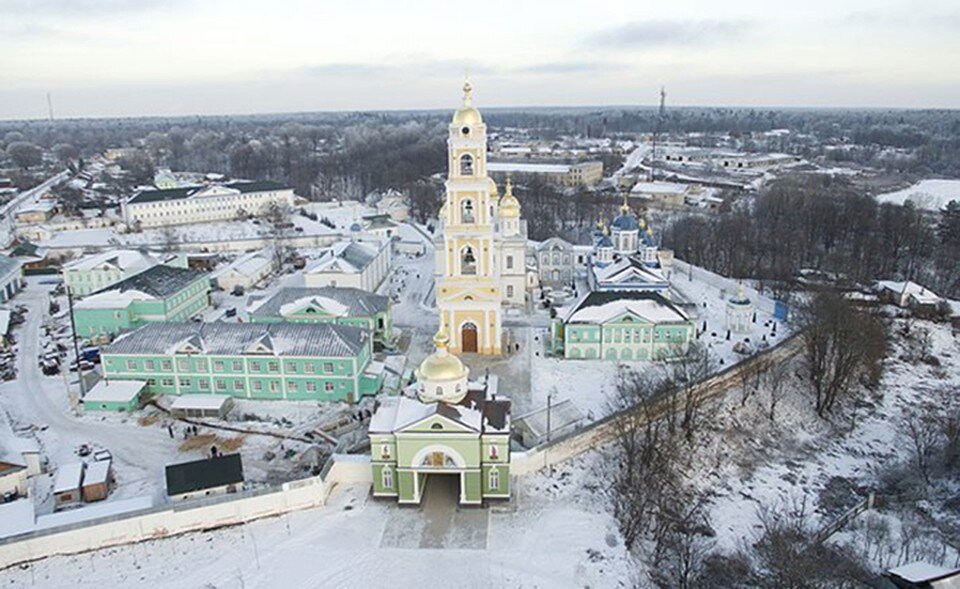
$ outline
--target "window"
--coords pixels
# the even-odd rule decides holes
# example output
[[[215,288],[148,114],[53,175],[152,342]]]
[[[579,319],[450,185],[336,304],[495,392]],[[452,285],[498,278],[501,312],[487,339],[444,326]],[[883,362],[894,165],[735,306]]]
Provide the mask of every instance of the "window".
[[[311,392],[316,390],[316,386],[315,382],[308,382],[307,381],[306,386],[307,391],[311,391]]]
[[[256,361],[250,361],[248,365],[251,372],[260,372],[260,363]]]
[[[288,381],[288,385],[287,387],[289,391],[297,391],[297,382],[295,381]]]
[[[189,371],[189,358],[177,358],[177,367],[178,371],[182,371],[185,372]]]
[[[126,362],[126,366],[128,370],[136,370],[136,362],[137,361],[128,359]]]
[[[217,381],[216,379],[216,389],[219,391],[225,391],[227,387],[226,385],[226,381],[218,379]]]
[[[498,490],[500,481],[499,470],[497,469],[493,469],[489,471],[488,478],[488,485],[491,490]]]
[[[473,157],[469,154],[465,154],[460,157],[460,176],[473,176],[474,172],[474,166]]]
[[[311,374],[315,372],[315,367],[313,363],[309,362],[304,364],[304,369],[305,373]]]
[[[147,360],[145,363],[146,370],[153,371],[155,370],[155,362],[152,360]]]
[[[214,371],[217,372],[223,372],[225,367],[223,361],[218,360],[214,362]]]
[[[279,391],[279,382],[277,381],[270,381],[269,383],[269,387],[270,391],[275,393]]]
[[[196,371],[207,372],[207,359],[196,359],[195,364],[196,362]],[[221,368],[222,370],[222,365]]]
[[[169,360],[163,360],[161,365],[163,371],[171,371],[172,369],[172,362]]]
[[[390,448],[389,444],[385,443],[384,442],[381,446],[381,458],[385,460],[390,458]]]
[[[506,259],[506,268],[508,269],[512,269],[514,265],[514,261],[513,256],[507,256]]]
[[[149,386],[156,386],[157,382],[156,379],[150,378],[147,382]]]
[[[327,392],[332,392],[334,389],[334,384],[331,382],[325,382],[324,385],[324,390]]]
[[[161,382],[162,386],[166,387],[170,387],[174,386],[174,380],[171,378],[163,378]]]
[[[489,444],[489,458],[492,460],[497,460],[498,458],[498,449],[497,445],[493,444]]]
[[[252,387],[254,391],[261,391],[262,389],[262,382],[260,381],[253,381],[252,383]]]
[[[191,385],[191,381],[189,378],[181,377],[179,381],[181,387],[190,387]]]
[[[232,367],[233,371],[239,372],[243,371],[243,366],[242,361],[236,360],[232,362]]]
[[[323,364],[323,369],[324,373],[331,373],[334,371],[334,367],[333,363],[329,362],[327,362]]]
[[[285,365],[285,371],[291,373],[295,373],[297,372],[297,368],[295,363],[293,362],[287,362]]]
[[[391,467],[384,467],[382,471],[382,485],[384,488],[393,489],[393,475]]]
[[[268,372],[273,373],[275,373],[279,371],[279,363],[275,361],[271,361],[267,363],[267,368]]]
[[[198,379],[199,388],[202,390],[209,390],[210,386],[209,380],[206,378],[202,378]]]
[[[233,383],[234,387],[233,385],[234,390],[239,391],[243,391],[245,387],[244,388],[244,384],[243,380],[235,380]]]
[[[514,293],[514,286],[512,285],[507,285],[507,296],[509,297],[513,297]]]

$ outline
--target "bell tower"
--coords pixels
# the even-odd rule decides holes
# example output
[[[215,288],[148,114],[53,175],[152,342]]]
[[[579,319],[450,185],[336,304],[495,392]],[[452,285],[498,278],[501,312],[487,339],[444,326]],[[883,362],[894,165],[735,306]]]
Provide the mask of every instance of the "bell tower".
[[[463,353],[500,354],[502,339],[500,265],[496,235],[496,185],[486,174],[486,128],[479,111],[472,105],[472,85],[465,81],[462,105],[454,114],[448,129],[448,177],[445,184],[446,196],[440,215],[444,237],[437,247],[437,300],[442,330],[449,335],[449,349],[455,354]]]

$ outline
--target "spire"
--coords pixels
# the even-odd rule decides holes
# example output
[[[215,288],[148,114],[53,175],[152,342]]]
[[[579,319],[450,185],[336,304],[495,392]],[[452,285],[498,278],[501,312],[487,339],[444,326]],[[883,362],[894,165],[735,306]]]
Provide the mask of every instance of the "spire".
[[[512,188],[512,175],[508,173],[505,189],[505,197],[513,197]]]
[[[449,341],[449,337],[446,332],[442,326],[435,335],[433,339],[437,352],[441,352],[446,353],[448,347]]]
[[[472,106],[472,86],[467,75],[465,77],[463,88],[463,103],[464,107],[468,107]]]
[[[622,204],[619,210],[623,213],[626,214],[630,212],[630,208],[627,199],[627,193],[625,190],[622,194]]]

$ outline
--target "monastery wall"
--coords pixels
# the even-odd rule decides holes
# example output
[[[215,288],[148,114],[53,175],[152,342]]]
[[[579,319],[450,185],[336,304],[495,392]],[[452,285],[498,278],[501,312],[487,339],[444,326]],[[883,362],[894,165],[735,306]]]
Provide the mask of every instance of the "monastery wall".
[[[687,280],[687,276],[691,274],[696,280],[704,282],[716,288],[725,290],[728,297],[736,293],[739,285],[737,281],[706,270],[697,266],[692,266],[678,259],[674,259],[672,268],[671,281],[679,291],[686,294],[684,287]],[[744,285],[744,292],[754,303],[757,309],[768,314],[774,314],[775,301],[767,296],[761,294],[754,288]]]
[[[300,510],[321,507],[325,504],[331,490],[338,484],[372,483],[372,473],[368,456],[334,455],[320,475],[283,484],[279,488],[254,490],[232,495],[223,495],[196,501],[173,503],[134,512],[128,512],[49,529],[32,532],[0,541],[0,569],[56,555],[71,554],[245,523],[255,520]]]

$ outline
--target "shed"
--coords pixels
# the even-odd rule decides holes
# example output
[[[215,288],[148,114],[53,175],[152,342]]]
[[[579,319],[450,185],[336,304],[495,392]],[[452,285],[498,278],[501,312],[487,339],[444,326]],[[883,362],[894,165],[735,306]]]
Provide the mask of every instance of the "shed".
[[[166,480],[167,494],[171,499],[180,500],[226,493],[234,493],[242,489],[244,480],[241,458],[240,454],[228,454],[190,462],[171,465],[166,466]]]
[[[112,462],[109,460],[91,462],[86,466],[81,489],[82,491],[82,497],[85,502],[91,502],[105,499],[109,495],[113,482]]]
[[[139,380],[100,380],[82,399],[84,411],[133,411],[139,408],[144,400],[144,389],[147,383]]]
[[[54,481],[53,493],[55,502],[55,509],[57,510],[70,506],[80,504],[82,498],[81,493],[81,487],[84,471],[84,464],[80,462],[64,464],[57,471]]]
[[[920,561],[889,569],[884,576],[900,589],[960,589],[960,569],[950,569]]]
[[[231,397],[224,395],[186,394],[176,398],[170,407],[170,411],[173,416],[179,418],[213,418],[224,419],[233,407],[233,401]]]

